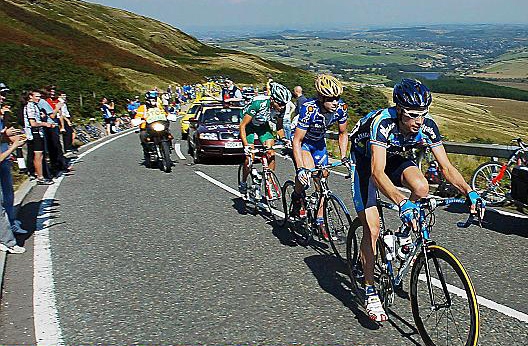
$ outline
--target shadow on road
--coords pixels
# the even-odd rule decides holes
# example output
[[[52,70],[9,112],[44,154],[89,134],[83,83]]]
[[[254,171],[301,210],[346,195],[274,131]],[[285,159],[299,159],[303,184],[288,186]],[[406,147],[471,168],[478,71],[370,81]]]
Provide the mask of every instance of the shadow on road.
[[[22,228],[30,232],[26,234],[17,234],[16,237],[19,244],[23,245],[27,239],[29,239],[36,230],[36,222],[40,207],[41,201],[37,202],[30,202],[26,203],[20,207],[17,214],[17,218],[22,221]],[[54,206],[59,204],[53,203]]]
[[[348,277],[348,271],[345,263],[334,256],[330,254],[319,254],[306,257],[304,261],[317,279],[320,286],[323,290],[329,293],[342,302],[343,305],[351,310],[358,322],[366,329],[375,330],[385,327],[389,325],[396,329],[404,338],[408,340],[408,344],[421,345],[417,330],[412,323],[404,319],[392,310],[388,311],[391,317],[387,323],[381,324],[371,321],[365,313],[361,305],[363,300],[354,293],[354,288]],[[417,336],[416,340],[413,336]]]
[[[483,220],[482,227],[494,231],[507,235],[516,235],[524,237],[528,237],[528,218],[521,218],[513,216],[505,215],[494,212],[486,212]],[[451,213],[464,214],[464,216],[461,216],[460,221],[465,221],[469,212],[468,206],[458,205],[451,205],[445,209],[445,210]],[[478,227],[477,224],[471,227]]]
[[[380,325],[374,322],[369,319],[357,302],[357,298],[353,293],[352,285],[348,279],[347,274],[347,270],[343,262],[332,255],[311,255],[303,259],[316,278],[321,288],[332,295],[344,304],[343,305],[351,310],[360,324],[365,328],[372,330],[380,329]]]

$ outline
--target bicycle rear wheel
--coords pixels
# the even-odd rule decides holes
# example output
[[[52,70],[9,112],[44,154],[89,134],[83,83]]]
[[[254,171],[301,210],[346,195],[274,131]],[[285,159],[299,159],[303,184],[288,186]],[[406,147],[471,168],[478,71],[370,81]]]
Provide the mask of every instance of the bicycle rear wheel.
[[[282,188],[278,179],[276,175],[273,171],[269,170],[265,174],[265,179],[263,179],[263,185],[262,192],[267,204],[270,209],[270,213],[279,226],[285,225],[285,209],[283,205]]]
[[[489,206],[499,205],[506,201],[506,195],[511,189],[511,172],[507,168],[503,173],[502,178],[494,183],[493,179],[498,177],[501,171],[503,165],[497,162],[489,162],[481,165],[476,169],[471,179],[471,187],[481,195],[481,196]]]
[[[360,235],[362,231],[362,225],[359,218],[357,216],[353,221],[350,228],[348,232],[346,244],[346,260],[348,265],[349,271],[349,275],[354,286],[357,290],[362,284],[360,274],[362,274],[358,272],[359,267],[357,266],[359,259],[359,246],[361,242]]]
[[[348,210],[341,199],[337,196],[333,194],[329,194],[327,198],[324,199],[324,219],[325,225],[330,237],[330,244],[336,256],[344,262],[348,261],[347,260],[346,250],[347,246],[347,235],[352,226],[352,221]]]
[[[447,250],[439,246],[434,245],[427,248],[427,261],[430,275],[433,298],[430,297],[425,265],[426,259],[423,250],[418,256],[412,269],[410,289],[411,306],[414,320],[422,339],[427,346],[447,345],[452,346],[477,346],[479,331],[479,314],[475,290],[467,273],[456,257]]]

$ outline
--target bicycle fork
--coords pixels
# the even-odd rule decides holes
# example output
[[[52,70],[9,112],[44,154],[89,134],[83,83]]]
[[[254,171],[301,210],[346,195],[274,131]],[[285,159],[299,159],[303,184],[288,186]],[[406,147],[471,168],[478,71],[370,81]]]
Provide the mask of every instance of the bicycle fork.
[[[438,280],[441,284],[445,299],[445,302],[442,304],[437,304],[433,290],[433,286],[431,274],[429,266],[428,257],[427,245],[423,247],[425,262],[426,279],[428,287],[429,295],[431,306],[430,305],[431,311],[437,311],[442,308],[447,308],[451,306],[451,301],[450,294],[447,287],[446,281],[443,274],[442,269],[439,263],[437,258],[433,258],[434,266],[438,275]]]

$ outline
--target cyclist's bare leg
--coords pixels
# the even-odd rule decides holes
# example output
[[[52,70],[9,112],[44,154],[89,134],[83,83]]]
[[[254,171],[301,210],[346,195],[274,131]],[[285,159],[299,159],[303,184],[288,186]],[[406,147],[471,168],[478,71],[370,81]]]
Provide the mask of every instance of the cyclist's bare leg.
[[[268,159],[268,167],[273,171],[275,171],[276,164],[275,157],[275,151],[271,149],[269,150],[268,150],[266,154]],[[269,139],[271,140],[267,140],[264,144],[265,147],[270,148],[275,144],[273,139]]]
[[[324,215],[324,208],[323,203],[321,203],[318,210],[317,214],[317,218],[322,218]],[[314,178],[314,182],[316,190],[319,192],[320,188],[319,181],[321,179],[317,178]],[[326,178],[329,176],[329,172],[328,170],[324,170],[322,173],[324,178]]]
[[[247,182],[247,178],[250,172],[249,166],[250,158],[251,157],[247,156],[245,158],[243,169],[242,182]],[[254,144],[249,144],[249,146],[252,148],[250,149],[254,149]],[[254,154],[252,154],[252,159],[254,159]]]
[[[312,157],[311,153],[307,151],[303,150],[301,150],[302,156],[302,163],[304,168],[311,169],[315,167],[315,164]],[[295,192],[298,196],[302,193],[303,189],[303,185],[299,182],[297,178],[295,180]]]
[[[411,190],[410,200],[415,201],[421,198],[427,197],[429,193],[429,185],[427,181],[422,173],[419,168],[415,166],[412,166],[405,169],[402,174],[401,180],[403,185]]]
[[[365,285],[374,285],[374,263],[376,247],[376,242],[379,235],[380,229],[379,214],[376,206],[370,207],[358,213],[358,217],[359,217],[363,227],[363,235],[360,249],[360,253],[365,279]]]

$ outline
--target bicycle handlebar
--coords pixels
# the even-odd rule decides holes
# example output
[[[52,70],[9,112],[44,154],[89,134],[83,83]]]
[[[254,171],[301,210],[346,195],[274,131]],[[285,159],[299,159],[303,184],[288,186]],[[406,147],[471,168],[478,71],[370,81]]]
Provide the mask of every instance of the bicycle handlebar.
[[[259,148],[251,149],[250,148],[249,153],[254,154],[262,153],[266,153],[268,150],[272,150],[281,149],[285,147],[284,145],[275,145],[271,147],[265,147],[263,146]]]

